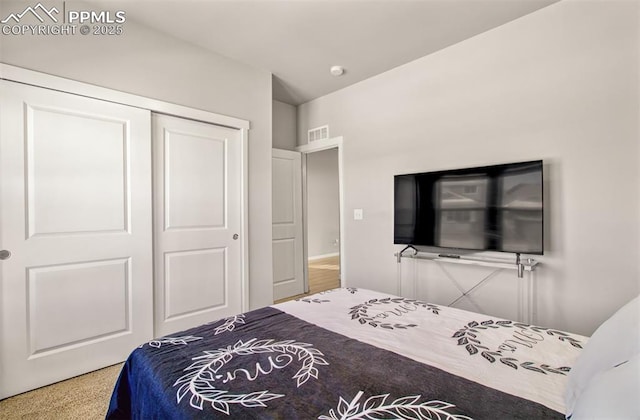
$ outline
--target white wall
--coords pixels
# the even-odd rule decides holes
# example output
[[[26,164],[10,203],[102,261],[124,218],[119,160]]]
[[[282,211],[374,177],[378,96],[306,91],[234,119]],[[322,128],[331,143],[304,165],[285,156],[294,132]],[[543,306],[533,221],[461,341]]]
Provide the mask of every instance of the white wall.
[[[605,1],[565,0],[485,33],[355,85],[300,106],[298,130],[300,140],[309,127],[329,124],[334,135],[344,136],[345,213],[350,216],[354,208],[364,208],[365,219],[359,222],[346,217],[344,240],[348,285],[395,292],[396,268],[393,240],[393,174],[444,169],[544,158],[545,162],[545,253],[535,279],[536,323],[589,335],[609,315],[639,292],[640,183],[639,166],[639,4],[631,1]],[[510,299],[506,294],[485,310],[499,315],[501,302]]]
[[[308,255],[310,259],[316,257],[339,253],[339,243],[335,241],[339,239],[339,204],[338,149],[329,149],[318,152],[306,154],[307,162],[307,236]]]
[[[288,150],[295,150],[297,143],[296,137],[297,133],[297,108],[284,102],[273,100],[272,102],[273,116],[273,133],[272,137],[273,141],[273,148]]]
[[[250,307],[255,308],[272,304],[271,207],[271,174],[272,120],[271,73],[255,69],[141,26],[132,21],[124,23],[124,34],[119,36],[23,36],[1,35],[0,61],[12,65],[195,108],[248,120],[252,123],[249,135],[249,246]]]

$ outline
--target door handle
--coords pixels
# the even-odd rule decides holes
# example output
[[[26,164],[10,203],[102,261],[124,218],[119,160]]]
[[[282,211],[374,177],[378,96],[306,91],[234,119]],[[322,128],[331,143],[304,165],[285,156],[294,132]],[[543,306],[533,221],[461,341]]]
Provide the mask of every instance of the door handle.
[[[239,236],[238,234],[234,234],[233,237],[234,240],[236,240],[240,237]]]
[[[11,252],[7,250],[0,250],[0,260],[5,260],[10,258],[11,254]]]

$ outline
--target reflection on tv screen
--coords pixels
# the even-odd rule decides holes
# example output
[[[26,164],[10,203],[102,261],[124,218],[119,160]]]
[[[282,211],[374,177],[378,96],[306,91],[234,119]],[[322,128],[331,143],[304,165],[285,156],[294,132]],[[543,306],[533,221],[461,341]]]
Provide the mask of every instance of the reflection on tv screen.
[[[489,250],[538,254],[543,253],[543,200],[542,161],[529,162],[445,171],[403,175],[395,176],[395,226],[394,235],[395,243],[473,250]]]

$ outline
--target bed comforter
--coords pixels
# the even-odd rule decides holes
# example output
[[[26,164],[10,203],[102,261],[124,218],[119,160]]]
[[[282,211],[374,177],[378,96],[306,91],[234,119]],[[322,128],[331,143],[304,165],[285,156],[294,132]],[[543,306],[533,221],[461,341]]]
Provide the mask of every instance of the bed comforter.
[[[248,312],[145,343],[133,352],[125,363],[112,395],[107,418],[174,419],[214,418],[271,419],[501,419],[564,418],[563,392],[567,374],[586,340],[582,336],[362,289],[348,288],[334,290],[306,298]]]

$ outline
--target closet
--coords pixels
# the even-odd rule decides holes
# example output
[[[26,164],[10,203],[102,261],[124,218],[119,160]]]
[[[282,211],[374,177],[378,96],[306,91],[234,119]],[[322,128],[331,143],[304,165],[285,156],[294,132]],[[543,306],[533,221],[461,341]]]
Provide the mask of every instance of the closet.
[[[241,263],[240,229],[241,221],[241,144],[238,130],[162,115],[153,114],[154,189],[155,299],[155,336],[162,336],[241,312],[241,283]]]
[[[2,65],[3,74],[17,74],[19,81],[0,80],[0,250],[0,330],[0,399],[12,395],[123,361],[135,347],[150,339],[241,312],[246,306],[245,157],[247,122]]]

